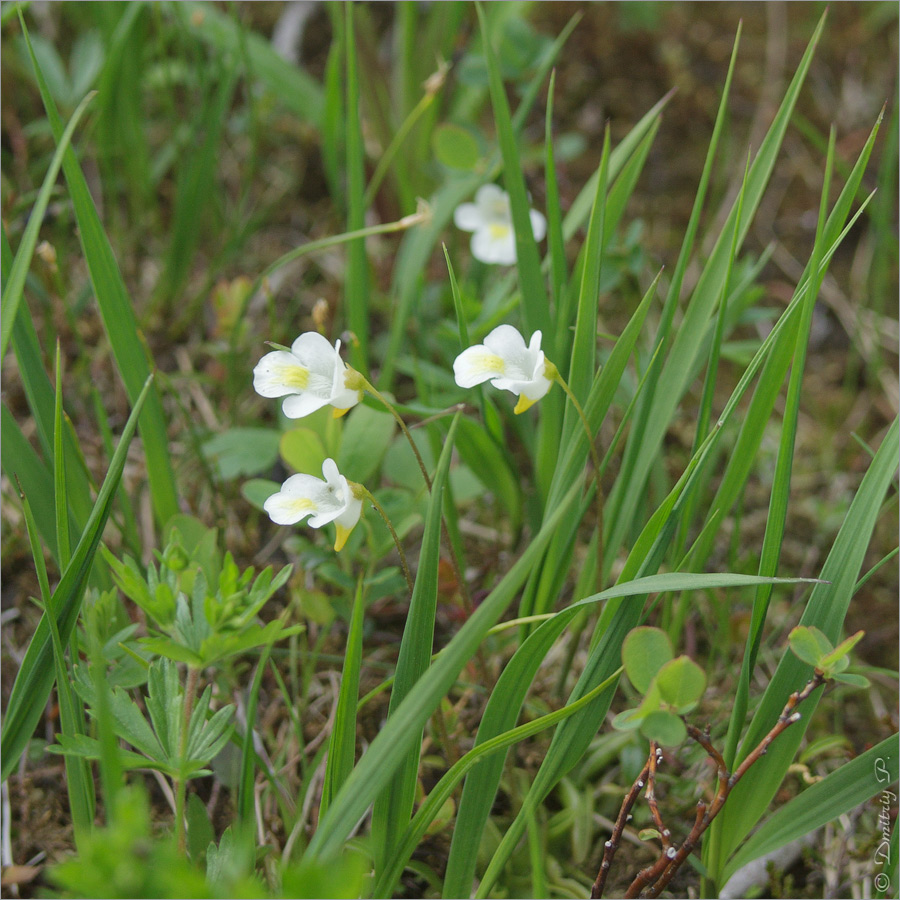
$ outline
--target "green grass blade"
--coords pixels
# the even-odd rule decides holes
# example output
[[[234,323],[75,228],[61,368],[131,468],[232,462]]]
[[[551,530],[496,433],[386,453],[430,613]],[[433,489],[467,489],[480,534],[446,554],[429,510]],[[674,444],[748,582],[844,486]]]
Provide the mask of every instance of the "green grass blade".
[[[3,723],[0,750],[2,757],[2,780],[6,779],[17,763],[41,716],[54,681],[53,656],[47,615],[55,616],[62,642],[67,643],[76,623],[85,587],[124,467],[127,450],[137,426],[137,421],[152,384],[152,376],[147,381],[132,410],[88,521],[70,562],[52,596],[47,612],[40,622],[27,650],[13,686]]]
[[[554,308],[558,312],[562,306],[568,280],[566,254],[562,228],[562,214],[556,170],[552,134],[553,103],[555,88],[555,69],[550,75],[545,123],[545,155],[546,214],[548,225],[547,233],[551,271],[551,283]],[[557,318],[556,331],[558,336],[561,321]]]
[[[363,646],[363,626],[365,614],[365,601],[362,578],[358,583],[351,617],[334,725],[330,739],[319,813],[320,818],[325,814],[332,801],[352,770],[355,760],[357,714]]]
[[[62,376],[61,353],[59,342],[57,342],[56,353],[56,380],[55,403],[54,436],[54,488],[57,543],[59,554],[60,571],[64,571],[69,564],[71,556],[65,457],[63,450],[63,436],[64,432],[62,402]]]
[[[729,862],[722,875],[723,883],[737,870],[751,861],[776,850],[849,812],[897,782],[898,778],[898,736],[895,734],[845,764],[808,788],[780,808],[744,843]]]
[[[353,4],[349,3],[344,6],[345,17],[346,89],[346,153],[348,232],[364,227],[365,162],[362,132],[358,63],[353,17]],[[369,354],[369,306],[370,280],[364,239],[357,239],[347,245],[347,275],[344,287],[344,297],[348,327],[356,339],[350,343],[349,353],[352,365],[364,373],[368,372]]]
[[[373,896],[382,897],[391,896],[403,867],[421,840],[430,824],[434,819],[461,779],[485,759],[557,724],[580,710],[610,685],[612,677],[581,699],[523,725],[505,731],[473,748],[460,759],[444,774],[417,811],[410,824],[392,852],[391,862],[383,877],[376,884]],[[445,875],[443,897],[469,896],[469,887],[462,892],[453,892]],[[454,838],[459,832],[459,818],[454,828]],[[475,858],[473,854],[471,861],[474,870]],[[477,841],[473,852],[477,853]],[[481,765],[475,771],[483,769]]]
[[[574,338],[568,372],[568,382],[572,392],[584,403],[594,376],[597,338],[597,324],[603,244],[610,147],[609,130],[608,125],[605,131],[596,193],[583,248],[584,263],[579,287]],[[565,434],[575,426],[576,411],[570,407],[566,413],[567,423],[564,427]],[[561,327],[567,327],[569,323],[563,322]]]
[[[415,686],[363,755],[321,822],[307,849],[309,858],[324,858],[339,850],[356,824],[402,762],[405,754],[417,740],[426,722],[445,696],[466,663],[473,657],[487,632],[513,601],[529,573],[539,558],[555,529],[568,512],[577,495],[577,487],[572,489],[545,523],[527,549],[492,592],[481,603]]]
[[[816,236],[813,249],[811,270],[820,274],[814,279],[810,279],[802,302],[783,419],[782,428],[758,570],[759,575],[774,575],[777,569],[787,516],[803,375],[814,306],[825,273],[820,267],[824,252],[823,239],[828,201],[828,193],[834,157],[834,131],[829,145]],[[732,766],[749,699],[750,682],[762,636],[771,591],[763,586],[757,591],[752,610],[750,628],[730,722],[724,757],[727,765]]]
[[[51,192],[55,186],[58,173],[70,144],[75,129],[83,113],[95,94],[90,92],[78,106],[58,139],[57,146],[34,205],[29,214],[29,219],[8,275],[4,275],[2,295],[0,299],[0,361],[4,357],[16,318],[17,311],[23,295],[26,276],[30,267],[40,228],[43,222]]]
[[[609,499],[610,533],[607,538],[604,571],[608,569],[634,517],[639,501],[644,494],[647,478],[676,407],[693,374],[711,312],[721,291],[735,227],[739,228],[740,244],[746,235],[769,180],[796,101],[808,70],[824,24],[824,15],[816,29],[781,105],[762,143],[751,167],[743,200],[742,219],[736,224],[737,208],[733,206],[698,281],[659,377],[659,383],[666,388],[651,394],[643,423],[631,433],[622,472]]]
[[[538,329],[548,336],[551,324],[546,290],[539,255],[530,220],[530,207],[522,171],[517,139],[514,132],[507,98],[482,7],[476,2],[483,40],[484,52],[488,70],[490,90],[498,140],[503,160],[504,185],[509,195],[514,230],[524,326],[529,335]]]
[[[802,625],[818,627],[835,644],[839,639],[842,625],[881,506],[881,502],[892,480],[897,461],[898,423],[896,418],[887,433],[854,498],[821,572],[822,583],[814,587],[800,621]],[[754,767],[752,777],[737,784],[722,813],[721,842],[717,858],[710,860],[712,877],[718,880],[731,853],[741,844],[776,792],[797,750],[818,700],[818,694],[814,694],[798,708],[803,718],[782,735]],[[811,667],[801,661],[792,652],[786,652],[769,684],[746,733],[737,760],[741,759],[755,747],[777,719],[791,692],[800,688],[811,674]]]
[[[461,413],[456,413],[445,440],[433,481],[413,592],[402,637],[388,712],[388,723],[429,667],[433,646],[438,590],[438,566],[440,554],[441,519],[444,491],[456,429]],[[376,801],[373,810],[372,832],[377,842],[375,853],[376,872],[380,871],[387,857],[392,839],[408,826],[414,803],[422,734],[420,728],[410,749]]]
[[[322,88],[310,75],[288,62],[279,55],[268,40],[259,35],[243,29],[239,22],[207,3],[197,2],[177,3],[182,8],[184,25],[199,39],[211,45],[220,56],[239,57],[241,41],[246,41],[247,52],[254,72],[300,121],[307,122],[317,128],[323,126],[324,100]]]
[[[71,756],[65,756],[66,786],[76,845],[82,846],[93,825],[94,807],[94,794],[89,761]],[[77,708],[71,678],[65,658],[65,652],[54,617],[50,616],[46,618],[50,625],[60,716],[60,726],[62,735],[69,737],[84,733],[84,708]],[[51,596],[42,553],[33,516],[26,496],[21,494],[23,510],[28,536],[41,590],[42,607],[46,610]]]
[[[132,405],[142,393],[150,371],[147,349],[135,320],[133,308],[113,253],[75,154],[70,146],[64,154],[63,167],[74,209],[91,281],[118,368]],[[145,412],[140,431],[146,459],[154,510],[161,525],[178,512],[177,494],[168,450],[166,423],[157,389],[153,387],[146,399]],[[20,20],[48,117],[55,136],[61,140],[62,124],[31,47],[24,20]]]
[[[38,531],[53,557],[58,560],[56,537],[54,492],[54,481],[51,472],[34,450],[5,404],[0,409],[0,456],[3,470],[11,480],[19,481],[23,494],[35,498],[34,515]]]

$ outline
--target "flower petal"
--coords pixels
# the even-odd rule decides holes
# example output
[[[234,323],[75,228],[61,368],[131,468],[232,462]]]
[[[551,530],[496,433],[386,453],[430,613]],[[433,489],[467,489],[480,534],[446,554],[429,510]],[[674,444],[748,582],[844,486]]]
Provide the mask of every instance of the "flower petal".
[[[518,358],[528,351],[523,335],[513,326],[506,324],[501,324],[492,330],[484,339],[484,344],[490,351],[507,360]]]
[[[295,419],[304,417],[316,411],[329,403],[328,397],[322,397],[317,394],[310,391],[307,391],[301,394],[297,394],[286,397],[283,403],[282,409],[286,417]]]
[[[514,233],[510,225],[495,225],[484,226],[476,231],[471,240],[470,247],[473,257],[486,264],[511,265],[516,262],[516,253]]]
[[[530,210],[530,216],[532,228],[535,240],[539,242],[545,237],[547,230],[547,221],[543,214],[535,210]]]
[[[511,221],[509,198],[508,194],[497,185],[493,183],[486,183],[479,188],[475,197],[475,203],[478,208],[483,221]]]
[[[332,380],[335,361],[340,359],[336,348],[322,335],[316,332],[304,332],[294,342],[291,349],[294,355],[313,372],[323,376],[327,376],[329,384]]]
[[[271,398],[293,393],[298,393],[306,388],[309,382],[309,371],[294,354],[286,351],[274,351],[264,355],[254,369],[254,389],[262,396]]]
[[[282,486],[281,490],[267,499],[264,504],[264,509],[276,524],[294,524],[308,515],[316,515],[327,485],[319,479],[305,474],[298,474],[287,479]]]
[[[477,231],[483,224],[482,216],[477,206],[472,203],[463,203],[454,210],[454,223],[458,229],[470,232]]]
[[[505,364],[502,357],[494,353],[484,345],[475,345],[462,352],[455,360],[453,365],[456,383],[461,387],[470,388],[482,383],[503,373],[505,369]]]

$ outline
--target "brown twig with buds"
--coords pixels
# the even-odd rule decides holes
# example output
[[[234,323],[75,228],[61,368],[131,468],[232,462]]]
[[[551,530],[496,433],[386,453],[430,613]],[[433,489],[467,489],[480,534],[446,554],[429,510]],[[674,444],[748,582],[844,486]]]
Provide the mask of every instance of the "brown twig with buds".
[[[703,800],[698,801],[693,826],[681,846],[677,848],[671,841],[671,833],[665,825],[659,810],[655,791],[657,766],[661,760],[661,752],[656,742],[651,742],[649,760],[623,802],[610,839],[605,843],[602,863],[591,893],[592,900],[597,900],[601,897],[613,858],[617,850],[627,820],[640,792],[646,787],[645,795],[657,830],[661,835],[662,850],[658,859],[651,865],[641,870],[634,879],[625,894],[625,898],[658,897],[697,845],[704,833],[721,810],[732,790],[746,773],[767,751],[772,742],[785,730],[802,717],[795,709],[828,679],[818,670],[800,691],[792,693],[773,727],[733,773],[729,773],[723,757],[711,742],[708,727],[703,731],[686,722],[689,737],[702,747],[716,766],[717,788],[713,800],[709,803]]]

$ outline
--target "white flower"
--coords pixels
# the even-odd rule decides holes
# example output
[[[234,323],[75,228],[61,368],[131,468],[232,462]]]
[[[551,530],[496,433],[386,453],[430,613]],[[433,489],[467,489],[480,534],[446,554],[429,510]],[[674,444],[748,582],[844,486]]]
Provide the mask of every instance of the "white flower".
[[[520,395],[514,411],[518,414],[526,410],[547,393],[553,383],[547,376],[547,362],[540,348],[541,332],[537,331],[532,335],[530,343],[527,347],[523,337],[513,326],[503,324],[497,327],[486,336],[483,344],[472,346],[461,353],[454,362],[454,373],[457,384],[467,389],[488,380],[496,387]]]
[[[297,523],[308,515],[310,527],[317,528],[334,521],[337,529],[335,550],[342,549],[351,531],[360,519],[362,508],[362,501],[346,478],[339,471],[333,459],[329,458],[324,461],[322,469],[325,480],[306,474],[293,475],[284,482],[280,491],[269,497],[264,504],[264,509],[276,524],[288,525]]]
[[[262,357],[254,369],[254,389],[264,397],[284,397],[283,410],[288,418],[301,418],[329,404],[335,408],[334,416],[340,416],[360,401],[360,392],[345,387],[345,376],[348,370],[340,356],[340,340],[332,347],[326,338],[315,332],[308,332],[298,336],[290,350],[277,350]]]
[[[510,208],[509,195],[494,184],[489,183],[480,187],[476,194],[474,203],[463,203],[455,210],[454,221],[457,227],[465,231],[474,232],[471,242],[471,254],[482,262],[490,264],[513,265],[516,261],[515,238]],[[541,241],[546,233],[546,220],[541,213],[531,209],[530,216],[535,240]]]

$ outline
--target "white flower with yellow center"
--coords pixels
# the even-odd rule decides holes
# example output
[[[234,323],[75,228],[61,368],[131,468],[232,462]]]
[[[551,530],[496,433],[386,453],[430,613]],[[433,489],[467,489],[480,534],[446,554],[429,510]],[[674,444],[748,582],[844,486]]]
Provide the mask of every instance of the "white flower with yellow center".
[[[495,388],[511,391],[518,395],[519,399],[514,411],[518,414],[526,410],[547,393],[552,385],[550,366],[540,348],[541,332],[536,330],[527,347],[523,337],[515,327],[503,324],[497,327],[486,336],[483,344],[472,346],[461,353],[454,362],[455,381],[462,387],[469,388],[489,380]]]
[[[362,489],[348,481],[339,471],[333,459],[329,458],[324,461],[322,469],[324,480],[311,475],[299,474],[288,477],[280,490],[265,501],[264,508],[274,523],[284,525],[294,524],[309,516],[309,525],[316,529],[333,521],[336,526],[336,537],[335,550],[341,550],[353,528],[360,519],[362,508]]]
[[[513,265],[516,261],[515,237],[510,208],[509,195],[496,185],[490,183],[482,186],[477,191],[474,203],[463,203],[454,211],[454,221],[457,227],[465,231],[474,232],[471,242],[471,253],[477,260],[489,264]],[[546,219],[541,213],[531,209],[530,218],[535,240],[541,241],[546,233]]]
[[[308,332],[298,336],[290,350],[276,350],[262,357],[254,370],[254,389],[265,398],[284,397],[283,412],[288,418],[301,418],[326,405],[334,406],[336,418],[358,403],[361,397],[360,392],[346,387],[345,377],[349,371],[340,356],[340,340],[333,347],[326,338],[315,332]]]

